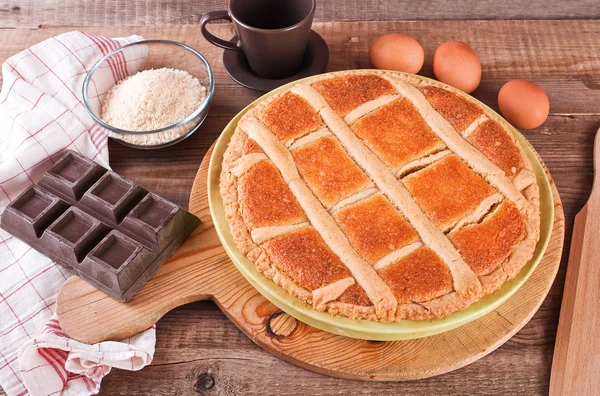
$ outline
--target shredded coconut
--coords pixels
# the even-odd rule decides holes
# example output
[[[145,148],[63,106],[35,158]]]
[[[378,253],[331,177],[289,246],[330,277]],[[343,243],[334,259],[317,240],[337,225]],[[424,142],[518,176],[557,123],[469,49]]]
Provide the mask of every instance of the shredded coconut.
[[[181,121],[198,109],[201,104],[206,98],[206,87],[201,84],[200,80],[194,77],[185,71],[167,68],[161,68],[142,71],[121,81],[110,90],[107,94],[102,107],[102,120],[111,126],[130,131],[149,131],[169,126]],[[190,122],[168,131],[151,134],[120,134],[111,136],[136,145],[155,145],[170,142],[182,136],[195,126],[198,120],[192,120]]]

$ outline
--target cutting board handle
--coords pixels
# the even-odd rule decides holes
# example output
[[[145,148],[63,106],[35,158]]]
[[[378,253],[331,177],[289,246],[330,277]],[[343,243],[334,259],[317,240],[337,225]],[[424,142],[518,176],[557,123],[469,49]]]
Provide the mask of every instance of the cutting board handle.
[[[57,311],[62,328],[73,338],[91,343],[103,340],[120,340],[152,326],[166,313],[177,307],[191,302],[203,300],[214,300],[215,290],[229,280],[223,279],[224,272],[218,269],[218,265],[228,265],[228,261],[223,254],[223,249],[212,225],[211,218],[207,216],[186,241],[143,287],[129,303],[124,304],[107,296],[76,276],[70,277],[62,286],[57,298]],[[103,320],[80,320],[98,314],[99,309],[105,316]],[[195,264],[200,260],[205,261],[208,265],[200,266]]]

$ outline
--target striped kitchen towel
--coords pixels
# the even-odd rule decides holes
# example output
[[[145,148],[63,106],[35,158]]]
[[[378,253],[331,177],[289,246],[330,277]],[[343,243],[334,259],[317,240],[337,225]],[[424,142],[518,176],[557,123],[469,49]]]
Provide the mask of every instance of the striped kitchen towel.
[[[80,32],[70,32],[46,40],[8,59],[2,66],[3,85],[0,94],[0,212],[29,185],[37,181],[46,169],[67,149],[75,150],[108,168],[108,131],[95,124],[87,112],[82,100],[82,85],[87,72],[96,61],[112,50],[127,43],[142,40],[138,35],[115,40]],[[109,372],[111,367],[138,370],[151,362],[154,351],[155,337],[154,328],[120,343],[113,342],[97,344],[92,346],[78,343],[65,336],[54,317],[56,292],[70,274],[64,269],[5,231],[0,230],[0,384],[8,395],[84,395],[97,393],[103,376]],[[99,106],[106,92],[121,78],[136,71],[146,56],[143,48],[131,59],[119,58],[97,72],[91,86],[91,106]]]

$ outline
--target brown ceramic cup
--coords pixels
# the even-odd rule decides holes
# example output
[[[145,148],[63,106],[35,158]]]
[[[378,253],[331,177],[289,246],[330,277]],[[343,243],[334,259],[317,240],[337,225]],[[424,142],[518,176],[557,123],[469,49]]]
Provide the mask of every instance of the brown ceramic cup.
[[[301,67],[312,24],[316,6],[315,0],[229,0],[228,10],[208,12],[201,17],[201,30],[204,37],[213,44],[228,50],[243,51],[252,70],[261,77],[272,79],[277,79],[287,77],[297,72]],[[212,20],[227,20],[233,23],[238,38],[231,41],[221,39],[208,32],[206,25]]]

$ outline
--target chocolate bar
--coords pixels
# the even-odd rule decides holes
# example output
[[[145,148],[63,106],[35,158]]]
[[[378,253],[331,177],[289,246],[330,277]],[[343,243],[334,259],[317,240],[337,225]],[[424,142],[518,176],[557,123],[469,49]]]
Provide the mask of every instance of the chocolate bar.
[[[175,251],[199,224],[197,217],[157,195],[142,188],[133,182],[72,151],[68,151],[44,174],[39,182],[31,186],[7,206],[0,219],[0,227],[27,243],[59,264],[69,269],[86,281],[119,301],[128,302],[142,286]]]

